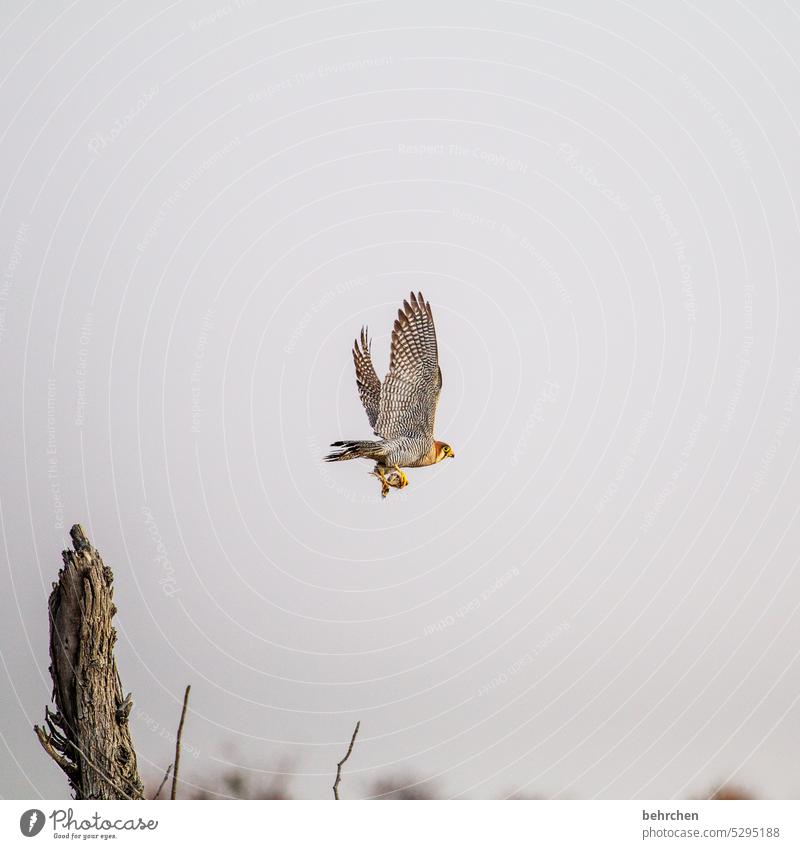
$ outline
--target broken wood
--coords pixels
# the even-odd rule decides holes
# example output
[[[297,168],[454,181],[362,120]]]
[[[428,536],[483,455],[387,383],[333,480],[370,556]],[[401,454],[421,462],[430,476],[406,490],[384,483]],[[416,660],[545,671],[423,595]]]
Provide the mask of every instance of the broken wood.
[[[117,609],[113,603],[113,573],[90,543],[80,525],[74,525],[70,532],[74,549],[63,551],[63,565],[49,599],[50,654],[55,712],[45,709],[46,729],[34,725],[34,730],[42,746],[67,777],[77,799],[143,799],[143,788],[128,724],[132,703],[131,694],[124,695],[114,656],[116,633],[111,621]]]

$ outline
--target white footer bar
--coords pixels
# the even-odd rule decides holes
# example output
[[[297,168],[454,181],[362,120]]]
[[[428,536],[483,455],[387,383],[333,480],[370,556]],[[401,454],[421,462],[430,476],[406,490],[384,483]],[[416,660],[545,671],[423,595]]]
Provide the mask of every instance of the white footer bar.
[[[373,849],[426,849],[431,846],[490,849],[512,847],[592,847],[740,847],[800,847],[800,803],[793,801],[427,801],[335,801],[92,802],[21,800],[0,802],[0,846],[32,846],[57,843],[152,847],[217,846],[319,846],[325,849],[369,847]]]

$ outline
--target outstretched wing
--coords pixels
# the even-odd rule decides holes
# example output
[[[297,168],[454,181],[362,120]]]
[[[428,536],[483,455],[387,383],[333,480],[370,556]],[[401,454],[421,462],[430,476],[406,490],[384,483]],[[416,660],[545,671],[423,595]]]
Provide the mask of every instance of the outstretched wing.
[[[355,340],[353,350],[353,356],[355,367],[357,384],[361,400],[367,414],[370,425],[375,431],[379,410],[379,403],[381,391],[381,384],[374,369],[371,359],[371,344],[366,327],[361,329],[360,344],[359,339]]]
[[[376,433],[386,440],[402,436],[417,436],[433,438],[435,412],[442,383],[435,328],[430,304],[425,301],[423,295],[411,293],[410,302],[405,301],[393,326],[389,372],[382,385]]]

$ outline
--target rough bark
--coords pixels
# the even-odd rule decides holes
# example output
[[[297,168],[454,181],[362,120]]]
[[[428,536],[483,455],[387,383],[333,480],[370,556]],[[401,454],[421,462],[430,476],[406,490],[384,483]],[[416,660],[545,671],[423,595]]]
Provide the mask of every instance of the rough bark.
[[[63,551],[63,565],[49,599],[50,653],[55,713],[46,708],[46,729],[35,726],[35,731],[43,747],[65,773],[77,799],[139,799],[144,796],[127,719],[132,706],[131,696],[124,697],[114,655],[116,632],[111,623],[117,608],[113,603],[113,573],[90,543],[80,525],[74,525],[70,533],[75,549]]]

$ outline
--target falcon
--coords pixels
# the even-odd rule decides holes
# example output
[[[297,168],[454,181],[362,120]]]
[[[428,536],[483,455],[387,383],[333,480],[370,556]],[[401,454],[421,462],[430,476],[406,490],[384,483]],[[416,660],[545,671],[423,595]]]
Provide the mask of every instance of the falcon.
[[[434,439],[434,420],[442,383],[435,328],[430,304],[423,296],[412,292],[399,311],[392,330],[389,372],[382,384],[378,378],[371,359],[371,342],[366,327],[362,328],[360,338],[355,340],[353,350],[357,387],[370,424],[378,440],[345,440],[332,443],[333,451],[323,459],[330,462],[358,459],[366,459],[376,462],[372,474],[380,480],[382,498],[386,497],[391,487],[401,489],[410,483],[403,469],[428,466],[455,456],[449,444]]]

